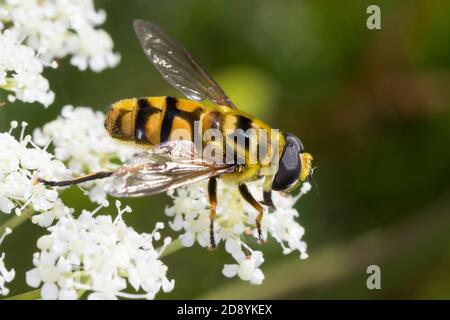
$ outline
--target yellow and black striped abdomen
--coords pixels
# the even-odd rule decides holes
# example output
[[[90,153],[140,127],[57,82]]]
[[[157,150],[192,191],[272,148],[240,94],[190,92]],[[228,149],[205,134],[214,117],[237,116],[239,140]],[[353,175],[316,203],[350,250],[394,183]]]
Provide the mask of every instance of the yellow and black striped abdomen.
[[[105,127],[112,137],[120,140],[134,142],[139,144],[152,146],[170,140],[173,134],[178,130],[183,130],[185,139],[192,140],[194,136],[194,123],[200,119],[205,110],[204,106],[197,102],[185,99],[177,99],[173,97],[146,97],[137,99],[135,98],[122,100],[113,104],[108,112],[105,123]]]

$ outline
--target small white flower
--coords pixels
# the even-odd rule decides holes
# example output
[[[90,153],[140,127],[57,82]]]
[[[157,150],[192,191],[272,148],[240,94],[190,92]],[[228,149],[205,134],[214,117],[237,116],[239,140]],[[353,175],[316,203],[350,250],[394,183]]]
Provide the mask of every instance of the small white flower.
[[[74,175],[80,175],[105,170],[109,170],[117,168],[117,161],[122,162],[131,157],[136,151],[131,147],[115,143],[109,136],[104,127],[104,114],[85,107],[74,107],[69,105],[62,108],[61,116],[55,120],[48,123],[41,129],[34,130],[34,140],[38,145],[43,146],[47,145],[50,141],[55,148],[55,155],[57,159],[66,162],[68,167],[71,169]],[[105,180],[98,180],[93,182],[89,182],[82,185],[84,188],[89,190],[89,196],[92,201],[99,204],[104,204],[106,200],[106,194],[104,190]]]
[[[76,48],[71,61],[72,65],[76,66],[81,70],[86,70],[88,67],[95,72],[99,72],[106,68],[116,66],[120,60],[120,55],[112,53],[113,43],[109,35],[104,30],[95,30],[91,28],[83,28],[78,31],[80,37],[74,46]]]
[[[14,210],[15,214],[20,215],[24,209],[31,207],[36,214],[33,217],[33,222],[43,226],[47,226],[51,224],[55,218],[59,218],[71,211],[65,206],[60,199],[57,191],[35,182],[37,178],[52,179],[63,179],[69,177],[69,171],[61,161],[55,160],[51,154],[33,144],[30,136],[24,136],[24,132],[26,127],[26,123],[22,123],[22,130],[19,141],[9,133],[0,133],[0,147],[2,151],[0,155],[0,211],[9,215]],[[12,128],[16,127],[17,123],[13,123]]]
[[[299,212],[293,207],[298,200],[305,194],[311,190],[311,184],[308,182],[304,182],[298,195],[294,197],[288,196],[284,196],[279,193],[274,193],[273,198],[274,203],[277,209],[273,213],[269,213],[263,220],[262,224],[262,228],[267,230],[272,237],[282,246],[284,254],[288,254],[294,251],[298,251],[300,255],[300,259],[306,259],[308,258],[306,242],[302,241],[302,238],[305,232],[304,228],[294,220],[299,217]]]
[[[13,269],[7,270],[4,262],[5,254],[1,252],[0,257],[0,295],[1,295],[5,296],[9,294],[9,290],[5,286],[6,283],[10,283],[15,277],[15,270]],[[8,228],[7,228],[4,233],[4,234],[0,236],[0,244],[2,243],[4,239],[7,235],[11,234],[12,230]]]
[[[236,260],[239,264],[229,264],[225,265],[222,272],[225,276],[229,278],[233,277],[237,275],[241,280],[250,282],[252,284],[258,285],[262,284],[264,278],[264,274],[259,267],[264,261],[262,252],[258,251],[250,251],[250,255],[244,255]],[[250,250],[248,246],[246,250]]]
[[[242,279],[254,284],[260,284],[264,278],[259,266],[263,261],[259,251],[249,255],[252,250],[240,240],[251,234],[257,238],[256,222],[255,222],[258,212],[242,198],[236,186],[226,184],[219,180],[218,185],[218,203],[214,227],[216,243],[224,241],[226,250],[239,263],[235,265],[227,265],[224,269],[224,274],[230,277],[236,275]],[[210,210],[206,182],[202,182],[182,187],[167,193],[173,200],[173,205],[165,208],[165,214],[173,218],[169,224],[173,230],[181,233],[179,237],[183,245],[187,247],[192,246],[196,242],[203,247],[208,247],[210,243],[210,222],[209,218]],[[293,251],[299,251],[301,259],[307,259],[306,244],[302,239],[305,230],[296,220],[299,216],[298,211],[293,207],[300,198],[311,189],[310,183],[304,182],[298,195],[294,197],[277,192],[273,192],[273,200],[277,210],[273,211],[266,208],[262,222],[262,232],[265,239],[269,236],[273,237],[281,246],[285,255]],[[255,198],[261,200],[262,194],[262,180],[247,184],[250,191]],[[246,246],[246,253],[241,249]]]
[[[88,290],[88,299],[115,299],[119,298],[142,299],[153,299],[159,291],[170,292],[174,286],[174,280],[169,280],[166,275],[168,268],[158,259],[165,247],[170,243],[170,239],[166,238],[162,249],[156,250],[152,244],[160,238],[159,230],[164,227],[161,223],[157,224],[152,234],[138,233],[126,225],[122,218],[123,213],[132,211],[129,207],[121,209],[118,200],[116,204],[118,212],[117,217],[113,220],[110,215],[96,215],[98,209],[92,212],[85,211],[76,219],[69,215],[63,217],[53,226],[48,229],[50,233],[41,237],[36,244],[41,251],[35,254],[33,260],[34,268],[26,273],[26,283],[32,287],[41,287],[41,295],[43,299],[77,299],[77,290]],[[143,294],[126,292],[131,286],[136,292],[143,291]]]

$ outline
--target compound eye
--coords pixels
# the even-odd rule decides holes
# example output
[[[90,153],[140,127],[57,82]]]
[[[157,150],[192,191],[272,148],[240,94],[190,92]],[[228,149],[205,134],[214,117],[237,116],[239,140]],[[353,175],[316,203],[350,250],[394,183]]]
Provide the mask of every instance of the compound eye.
[[[299,153],[303,153],[304,152],[304,148],[303,144],[299,138],[294,135],[288,133],[284,136],[286,137],[286,142],[289,144],[295,145],[295,146],[298,150]]]
[[[272,186],[273,190],[278,191],[286,190],[295,183],[299,178],[301,170],[301,164],[299,154],[299,145],[287,139],[285,149],[280,159],[277,173],[275,175]]]

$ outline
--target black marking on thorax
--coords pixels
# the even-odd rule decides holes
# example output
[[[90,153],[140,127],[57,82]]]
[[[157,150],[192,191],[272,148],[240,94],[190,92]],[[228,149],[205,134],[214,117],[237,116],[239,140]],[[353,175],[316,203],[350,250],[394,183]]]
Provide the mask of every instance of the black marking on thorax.
[[[216,111],[213,111],[209,113],[208,116],[211,117],[210,122],[210,128],[207,129],[216,129],[221,130],[221,129],[223,125],[222,115],[220,112]]]
[[[246,117],[242,116],[238,116],[236,121],[236,125],[237,135],[242,137],[244,141],[245,145],[243,147],[248,151],[250,147],[250,137],[248,132],[246,131],[253,128],[253,124],[252,126],[253,121],[250,119]]]
[[[227,161],[231,160],[230,157],[232,154],[232,160],[234,164],[245,164],[246,153],[250,150],[250,136],[248,130],[253,128],[252,120],[244,116],[238,115],[234,124],[234,131],[228,133],[229,128],[226,133],[227,135],[226,144],[227,156]]]

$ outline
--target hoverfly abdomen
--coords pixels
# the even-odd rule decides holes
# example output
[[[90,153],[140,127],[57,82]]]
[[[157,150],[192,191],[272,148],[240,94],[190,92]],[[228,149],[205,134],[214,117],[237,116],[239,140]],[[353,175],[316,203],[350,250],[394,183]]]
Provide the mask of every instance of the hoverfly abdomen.
[[[106,128],[111,137],[121,140],[134,142],[140,145],[145,145],[154,146],[172,140],[177,140],[181,139],[186,140],[193,141],[194,135],[195,121],[199,121],[204,110],[203,106],[197,102],[184,99],[179,99],[172,97],[145,97],[137,99],[129,99],[121,100],[113,104],[108,112],[105,123]]]
[[[126,141],[133,140],[134,132],[133,134],[134,126],[134,108],[136,104],[136,99],[126,99],[117,102],[112,105],[108,111],[106,116],[105,123],[105,128],[108,132],[110,136],[117,139]]]

